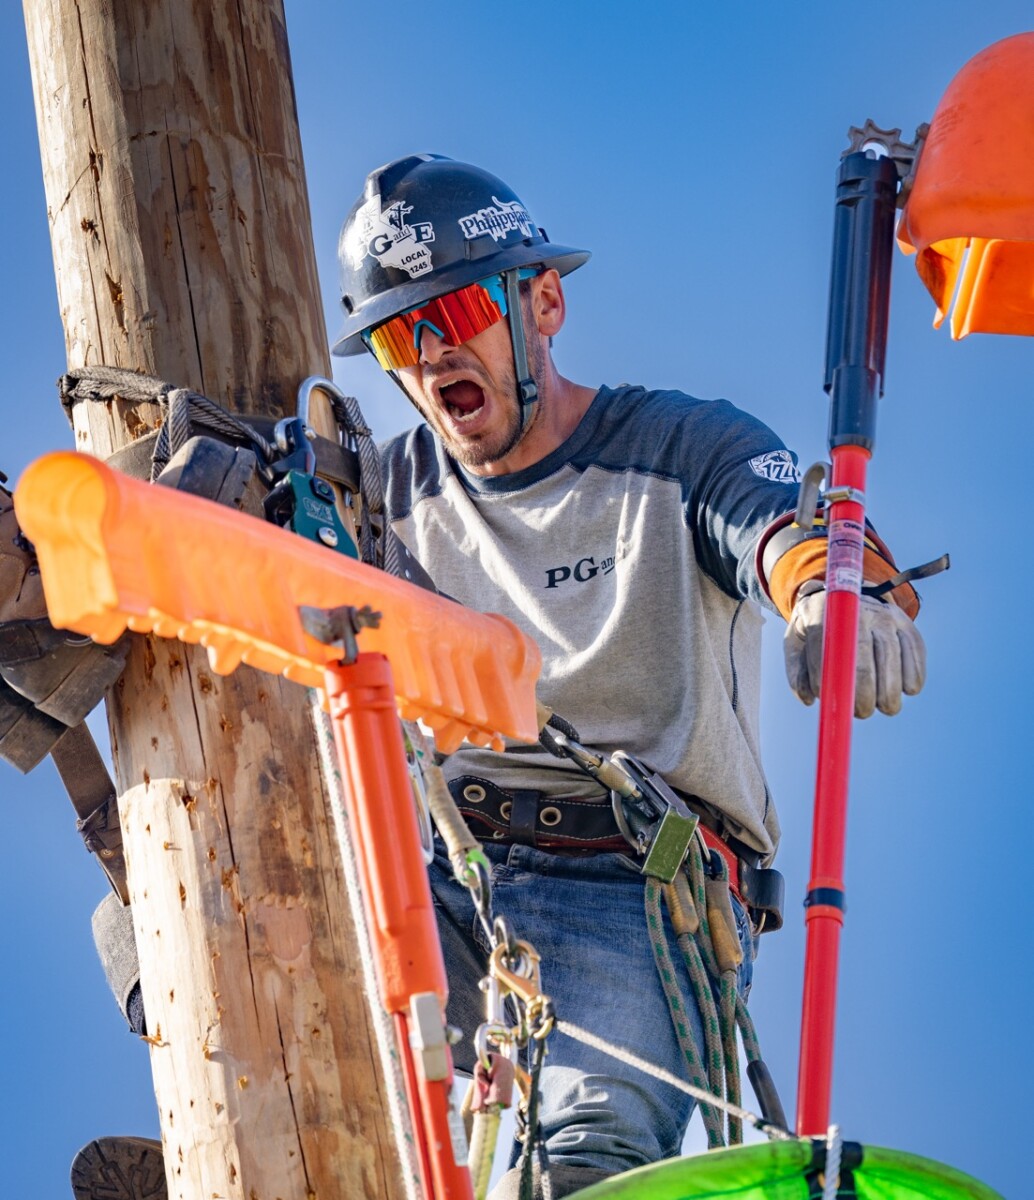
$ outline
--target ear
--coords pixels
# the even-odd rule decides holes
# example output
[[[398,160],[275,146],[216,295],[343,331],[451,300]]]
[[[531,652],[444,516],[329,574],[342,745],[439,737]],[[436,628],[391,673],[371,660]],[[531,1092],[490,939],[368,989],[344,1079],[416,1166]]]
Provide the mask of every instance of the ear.
[[[559,273],[554,269],[550,268],[532,280],[532,308],[537,330],[542,336],[553,337],[558,333],[564,324],[566,313],[565,299]]]

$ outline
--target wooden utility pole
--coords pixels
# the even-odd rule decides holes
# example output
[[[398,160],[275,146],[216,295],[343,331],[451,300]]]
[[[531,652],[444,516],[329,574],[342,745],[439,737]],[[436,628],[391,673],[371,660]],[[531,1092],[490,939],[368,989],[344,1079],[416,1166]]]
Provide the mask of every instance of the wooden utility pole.
[[[190,1199],[297,1200],[403,1196],[398,1160],[360,976],[353,925],[305,693],[296,687],[242,668],[227,680],[213,675],[202,652],[141,636],[108,708],[170,1196]],[[201,392],[241,414],[284,415],[302,378],[328,369],[282,0],[24,0],[56,276],[70,368],[102,364],[132,368]],[[77,446],[103,457],[156,426],[157,409],[118,401],[79,404],[74,416]]]

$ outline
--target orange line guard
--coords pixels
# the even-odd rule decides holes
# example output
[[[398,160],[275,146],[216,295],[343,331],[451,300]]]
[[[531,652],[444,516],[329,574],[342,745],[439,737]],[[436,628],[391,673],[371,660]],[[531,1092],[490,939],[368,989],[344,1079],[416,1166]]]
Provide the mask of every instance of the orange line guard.
[[[14,496],[18,520],[37,551],[50,618],[56,626],[87,634],[103,644],[115,641],[126,628],[205,646],[214,672],[228,675],[240,662],[312,687],[323,688],[325,666],[340,659],[341,649],[318,642],[302,630],[299,607],[370,606],[382,614],[381,625],[361,632],[361,650],[384,654],[391,661],[400,716],[424,721],[434,731],[438,749],[449,754],[464,740],[501,749],[504,736],[531,743],[538,737],[534,689],[542,661],[536,644],[502,616],[480,614],[246,514],[176,490],[133,480],[83,453],[59,452],[44,456],[26,469]]]

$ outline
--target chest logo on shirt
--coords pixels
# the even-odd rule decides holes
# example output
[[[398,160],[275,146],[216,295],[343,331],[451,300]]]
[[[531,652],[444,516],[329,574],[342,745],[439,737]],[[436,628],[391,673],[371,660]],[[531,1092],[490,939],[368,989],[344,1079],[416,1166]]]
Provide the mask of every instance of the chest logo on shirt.
[[[585,583],[600,575],[608,575],[614,568],[617,556],[610,556],[597,561],[592,557],[585,557],[570,565],[560,565],[546,570],[546,589],[554,589],[567,582]]]
[[[801,482],[801,476],[791,453],[785,450],[780,450],[759,455],[751,459],[748,464],[753,472],[758,476],[764,479],[781,483],[797,483]]]

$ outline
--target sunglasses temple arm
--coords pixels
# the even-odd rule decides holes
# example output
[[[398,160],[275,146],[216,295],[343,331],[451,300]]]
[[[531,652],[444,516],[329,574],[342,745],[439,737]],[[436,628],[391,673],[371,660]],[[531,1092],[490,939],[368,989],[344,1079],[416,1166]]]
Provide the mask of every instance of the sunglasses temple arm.
[[[522,427],[526,424],[530,415],[531,407],[537,399],[537,387],[529,372],[524,325],[518,287],[519,283],[519,268],[512,268],[503,272],[503,277],[507,306],[507,316],[511,337],[515,374],[517,381],[517,396],[521,409],[521,417]]]

